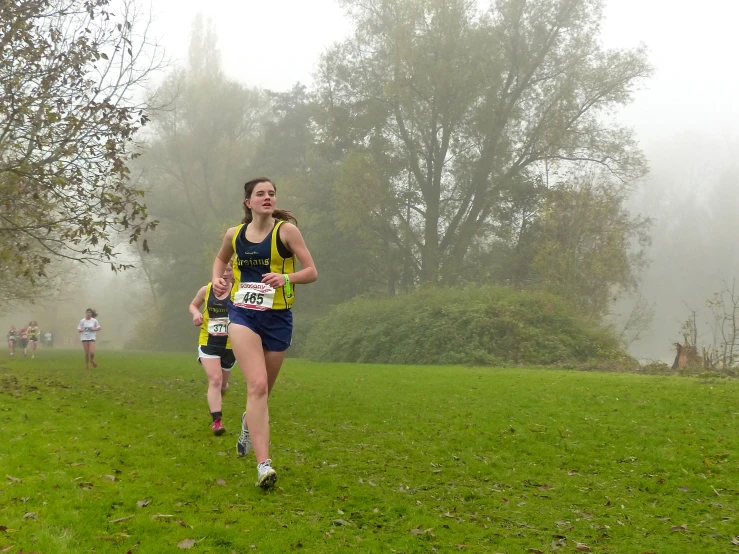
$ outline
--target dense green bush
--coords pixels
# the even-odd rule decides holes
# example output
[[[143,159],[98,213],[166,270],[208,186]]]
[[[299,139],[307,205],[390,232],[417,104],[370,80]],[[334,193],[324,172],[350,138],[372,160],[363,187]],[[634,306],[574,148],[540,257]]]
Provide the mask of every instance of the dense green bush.
[[[485,286],[481,287],[423,289],[404,295],[382,298],[359,298],[338,306],[314,324],[308,336],[303,355],[314,361],[356,362],[407,364],[557,364],[595,360],[629,361],[610,333],[582,317],[557,297],[539,292],[514,290],[509,288]]]

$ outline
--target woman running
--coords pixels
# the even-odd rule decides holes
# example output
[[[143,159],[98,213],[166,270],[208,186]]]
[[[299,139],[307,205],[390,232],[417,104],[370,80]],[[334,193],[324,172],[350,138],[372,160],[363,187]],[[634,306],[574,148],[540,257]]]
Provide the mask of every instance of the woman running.
[[[229,321],[228,316],[229,291],[217,296],[212,290],[212,282],[200,289],[190,304],[189,310],[193,318],[193,325],[201,327],[198,345],[198,361],[204,367],[208,380],[208,385],[207,399],[212,419],[211,427],[214,434],[219,436],[225,433],[225,428],[222,423],[222,397],[227,391],[230,376],[235,360],[228,334]],[[231,265],[227,265],[222,277],[230,286],[233,282],[233,273]],[[204,303],[206,307],[201,314],[200,310]]]
[[[28,330],[29,340],[31,348],[32,354],[31,358],[35,358],[35,354],[40,336],[40,330],[38,326],[36,321],[31,321],[27,329]]]
[[[24,358],[27,354],[28,338],[28,335],[27,328],[22,328],[20,331],[19,339],[20,345],[20,347],[23,351]]]
[[[244,457],[253,446],[257,462],[257,485],[265,489],[274,486],[277,476],[269,458],[269,422],[268,397],[278,376],[285,354],[291,343],[293,322],[291,308],[294,297],[293,285],[314,282],[317,278],[317,270],[292,213],[276,209],[276,187],[268,178],[257,178],[245,183],[244,218],[242,224],[227,231],[213,267],[213,290],[220,296],[229,290],[229,283],[221,277],[232,256],[236,254],[233,267],[234,279],[229,307],[229,335],[235,356],[247,383],[246,411],[242,416],[242,432],[237,444],[237,453]],[[303,269],[296,271],[296,257]]]
[[[15,350],[15,344],[17,340],[17,332],[15,326],[11,326],[7,334],[9,351],[10,356],[13,357]]]
[[[92,308],[87,308],[85,318],[81,320],[78,326],[78,331],[81,335],[81,340],[85,354],[85,370],[89,369],[89,363],[92,363],[93,367],[97,369],[97,364],[94,359],[95,349],[96,334],[100,329],[100,324],[96,318],[97,314]]]

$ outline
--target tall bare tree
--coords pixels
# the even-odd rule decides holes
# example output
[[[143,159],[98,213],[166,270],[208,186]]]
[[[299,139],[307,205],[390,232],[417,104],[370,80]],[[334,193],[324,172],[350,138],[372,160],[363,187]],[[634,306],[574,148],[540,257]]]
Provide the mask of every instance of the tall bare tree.
[[[127,163],[136,155],[133,140],[136,133],[147,121],[146,104],[139,96],[147,77],[162,64],[161,50],[149,38],[149,19],[133,0],[122,0],[115,4],[115,14],[111,0],[11,0],[0,3],[0,258],[18,275],[33,278],[44,273],[53,260],[61,257],[90,262],[108,261],[115,270],[126,265],[116,261],[115,246],[117,232],[125,232],[131,242],[153,226],[142,201],[143,191],[130,185]]]

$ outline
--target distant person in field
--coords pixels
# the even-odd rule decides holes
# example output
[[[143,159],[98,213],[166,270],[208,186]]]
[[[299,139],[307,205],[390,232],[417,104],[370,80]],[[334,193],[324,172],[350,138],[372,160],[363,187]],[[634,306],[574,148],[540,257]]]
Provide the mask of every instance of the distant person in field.
[[[24,357],[27,356],[27,351],[29,335],[28,334],[27,328],[21,328],[19,336],[19,345],[23,352]]]
[[[35,354],[40,336],[40,330],[38,326],[36,321],[30,321],[28,328],[28,334],[30,346],[31,348],[32,358],[35,358]]]
[[[81,340],[85,355],[85,370],[89,369],[89,362],[94,368],[98,368],[94,358],[95,354],[95,349],[96,333],[101,329],[98,321],[96,318],[97,312],[89,307],[86,311],[85,318],[81,320],[78,326],[78,331],[81,335]]]
[[[53,334],[48,331],[44,333],[45,345],[45,346],[49,347],[53,347]]]
[[[198,344],[198,361],[204,367],[208,380],[207,399],[212,419],[211,427],[214,434],[220,436],[226,432],[222,422],[222,398],[228,388],[231,371],[235,363],[235,359],[228,334],[229,321],[228,316],[229,290],[220,295],[216,295],[212,289],[212,282],[200,289],[190,304],[189,310],[193,318],[193,324],[200,327],[200,332]],[[227,265],[222,277],[230,286],[233,282],[233,273],[231,265]],[[200,311],[205,303],[204,311]]]
[[[277,476],[268,453],[270,436],[268,398],[278,376],[285,354],[291,343],[293,322],[291,309],[294,298],[294,285],[314,282],[317,278],[317,270],[292,213],[276,209],[276,187],[268,178],[258,178],[245,183],[245,216],[241,225],[228,229],[214,263],[212,275],[213,289],[218,297],[231,290],[229,335],[235,356],[247,383],[246,411],[242,416],[242,431],[237,443],[237,453],[245,457],[253,446],[257,463],[257,485],[265,489],[274,486]],[[232,286],[221,276],[235,253],[233,265],[234,281]],[[296,266],[296,257],[303,268],[299,271]]]
[[[18,339],[18,334],[16,330],[15,326],[11,326],[7,334],[9,353],[12,358],[15,352],[15,344]]]

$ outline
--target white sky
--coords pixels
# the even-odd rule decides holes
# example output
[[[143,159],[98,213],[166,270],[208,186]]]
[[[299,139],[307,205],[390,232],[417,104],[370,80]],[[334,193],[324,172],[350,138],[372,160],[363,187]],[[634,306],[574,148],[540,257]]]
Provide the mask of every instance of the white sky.
[[[634,46],[642,42],[648,46],[656,73],[629,108],[623,113],[623,121],[634,127],[643,143],[666,139],[686,130],[695,130],[735,137],[739,132],[739,78],[737,58],[739,51],[739,32],[735,24],[739,18],[739,2],[731,0],[609,0],[603,36],[607,46]],[[323,51],[348,33],[349,27],[337,0],[212,0],[205,2],[194,0],[152,0],[156,23],[156,31],[172,60],[185,60],[191,23],[198,11],[215,22],[225,71],[231,76],[249,85],[284,91],[298,81],[310,83],[316,62]]]

